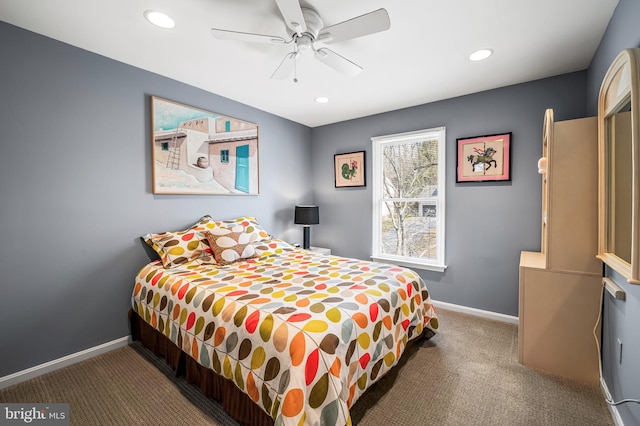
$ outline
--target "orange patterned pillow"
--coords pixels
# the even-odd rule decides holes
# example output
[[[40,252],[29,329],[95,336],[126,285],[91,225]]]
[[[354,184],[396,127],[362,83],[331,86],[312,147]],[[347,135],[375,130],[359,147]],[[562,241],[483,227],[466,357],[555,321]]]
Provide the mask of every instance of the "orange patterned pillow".
[[[207,238],[212,251],[215,257],[217,264],[223,265],[229,264],[241,259],[247,259],[257,257],[258,255],[250,240],[251,234],[240,231],[234,231],[229,228],[217,228],[213,230],[204,233]]]
[[[288,252],[296,250],[292,245],[284,241],[274,238],[269,240],[265,240],[253,243],[252,244],[259,258],[260,257],[271,256],[277,254],[281,254],[284,252]]]
[[[203,263],[212,264],[216,263],[209,246],[209,242],[204,234],[206,230],[214,228],[214,221],[210,216],[206,215],[201,218],[198,222],[189,228],[183,231],[171,232],[167,232],[156,234],[148,234],[143,237],[144,241],[157,252],[165,268],[171,268],[194,260],[198,260]]]
[[[262,228],[255,217],[247,216],[234,219],[214,222],[215,229],[220,228],[233,230],[233,232],[242,232],[248,234],[249,242],[254,242],[267,240],[271,238],[268,232]]]

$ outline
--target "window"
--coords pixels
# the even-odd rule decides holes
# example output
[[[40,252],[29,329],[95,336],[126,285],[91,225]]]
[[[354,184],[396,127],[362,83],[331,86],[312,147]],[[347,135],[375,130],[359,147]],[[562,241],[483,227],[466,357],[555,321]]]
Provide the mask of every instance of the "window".
[[[227,149],[225,149],[220,151],[220,161],[223,163],[228,163],[229,161],[229,150]]]
[[[161,145],[161,150],[164,151],[169,151],[169,143],[167,142],[162,142]]]
[[[444,259],[445,235],[445,127],[377,137],[372,138],[373,148],[373,259],[386,261],[406,266],[439,271],[443,271],[446,267]]]

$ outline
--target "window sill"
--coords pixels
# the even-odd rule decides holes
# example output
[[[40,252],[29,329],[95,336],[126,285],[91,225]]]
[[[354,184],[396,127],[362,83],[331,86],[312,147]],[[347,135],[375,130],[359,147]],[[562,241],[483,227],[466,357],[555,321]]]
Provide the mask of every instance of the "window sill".
[[[400,260],[393,258],[382,257],[378,257],[372,256],[371,259],[378,262],[385,263],[389,263],[394,264],[400,266],[412,268],[432,271],[439,272],[444,272],[447,267],[446,265],[427,264],[423,263]]]

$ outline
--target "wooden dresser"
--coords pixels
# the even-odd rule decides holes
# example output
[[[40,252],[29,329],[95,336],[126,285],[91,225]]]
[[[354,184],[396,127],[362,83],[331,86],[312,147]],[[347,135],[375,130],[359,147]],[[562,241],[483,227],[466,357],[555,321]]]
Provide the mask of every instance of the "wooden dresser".
[[[600,310],[600,295],[602,291],[602,263],[596,257],[598,246],[598,164],[597,121],[596,117],[554,122],[553,112],[550,108],[545,114],[543,129],[543,156],[538,164],[542,177],[542,221],[541,252],[522,252],[520,260],[519,295],[519,361],[524,365],[557,375],[590,383],[599,383],[598,352],[593,332]]]

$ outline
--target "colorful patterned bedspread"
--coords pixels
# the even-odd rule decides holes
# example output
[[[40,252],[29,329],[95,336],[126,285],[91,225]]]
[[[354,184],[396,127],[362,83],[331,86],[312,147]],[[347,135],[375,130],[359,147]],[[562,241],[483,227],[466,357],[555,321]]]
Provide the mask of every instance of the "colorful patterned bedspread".
[[[318,254],[299,249],[291,249],[253,259],[224,266],[201,265],[194,262],[166,270],[159,262],[153,262],[142,268],[136,278],[132,304],[139,316],[171,340],[202,365],[231,380],[257,404],[273,417],[276,425],[330,425],[351,424],[349,409],[362,393],[397,363],[408,341],[418,337],[426,327],[435,330],[439,325],[426,286],[420,277],[411,270],[391,265]]]

